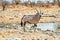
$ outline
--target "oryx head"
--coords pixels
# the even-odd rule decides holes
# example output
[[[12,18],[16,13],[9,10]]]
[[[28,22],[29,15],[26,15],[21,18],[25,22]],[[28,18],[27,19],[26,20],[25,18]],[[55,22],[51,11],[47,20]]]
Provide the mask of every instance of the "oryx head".
[[[35,14],[42,16],[43,14],[41,11],[40,9],[40,11],[36,10],[38,12]]]

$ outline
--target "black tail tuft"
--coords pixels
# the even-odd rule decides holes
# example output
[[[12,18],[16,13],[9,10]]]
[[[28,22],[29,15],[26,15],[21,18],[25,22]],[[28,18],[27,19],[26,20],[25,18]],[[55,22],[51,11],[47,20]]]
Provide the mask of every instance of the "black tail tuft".
[[[22,25],[22,20],[21,22],[21,27]]]

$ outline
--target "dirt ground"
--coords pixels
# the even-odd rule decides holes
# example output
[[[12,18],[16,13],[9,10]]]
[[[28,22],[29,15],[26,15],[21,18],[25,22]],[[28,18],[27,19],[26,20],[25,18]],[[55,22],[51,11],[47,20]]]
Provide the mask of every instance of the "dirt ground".
[[[56,16],[56,18],[55,17],[43,17],[40,19],[40,22],[59,22],[60,21],[60,8],[58,6],[50,6],[49,8],[46,8],[46,7],[36,7],[35,5],[34,7],[31,8],[31,7],[28,6],[28,7],[23,5],[14,5],[12,6],[12,5],[8,5],[8,6],[6,6],[5,11],[2,11],[2,7],[0,6],[0,24],[2,24],[0,25],[1,26],[1,25],[4,25],[5,26],[4,24],[6,24],[6,25],[8,24],[9,26],[10,24],[8,24],[8,23],[20,23],[21,19],[23,17],[23,15],[35,15],[36,14],[36,10],[35,9],[37,9],[39,11],[43,12],[44,14],[55,15]],[[60,40],[60,34],[57,34],[58,33],[52,32],[52,31],[43,31],[43,30],[40,30],[36,32],[29,32],[29,31],[25,32],[25,33],[23,32],[22,27],[15,29],[4,28],[4,27],[3,28],[0,28],[0,40]],[[3,23],[5,23],[3,24]],[[7,24],[6,23],[7,23]],[[27,30],[28,30],[28,29]]]
[[[13,39],[17,40],[15,39],[20,40],[46,40],[44,39],[49,40],[60,40],[60,35],[55,33],[55,32],[50,31],[46,31],[40,30],[37,32],[21,32],[21,29],[0,29],[0,40],[11,40],[9,39],[13,40]]]

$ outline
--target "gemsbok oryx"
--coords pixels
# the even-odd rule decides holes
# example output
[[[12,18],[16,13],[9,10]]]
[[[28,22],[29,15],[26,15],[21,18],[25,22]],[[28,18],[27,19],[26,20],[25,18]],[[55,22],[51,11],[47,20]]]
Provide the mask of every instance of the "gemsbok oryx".
[[[39,13],[38,10],[36,10],[37,12],[35,15],[24,15],[21,20],[21,26],[22,26],[25,33],[26,29],[25,31],[25,25],[26,23],[33,24],[34,24],[35,27],[37,27],[37,22],[38,24],[41,17],[42,17],[43,13],[41,13],[41,10]]]

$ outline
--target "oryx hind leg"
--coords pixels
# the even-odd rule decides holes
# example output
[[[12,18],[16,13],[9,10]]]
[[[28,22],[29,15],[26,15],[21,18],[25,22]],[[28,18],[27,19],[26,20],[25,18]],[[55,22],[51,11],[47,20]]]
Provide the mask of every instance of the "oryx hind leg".
[[[36,32],[37,25],[35,23],[34,26],[34,32]]]
[[[24,22],[23,27],[23,31],[26,32],[25,26],[26,24],[26,22]]]
[[[32,32],[36,32],[36,29],[37,25],[35,23],[34,26],[33,26],[29,29],[34,31]]]

